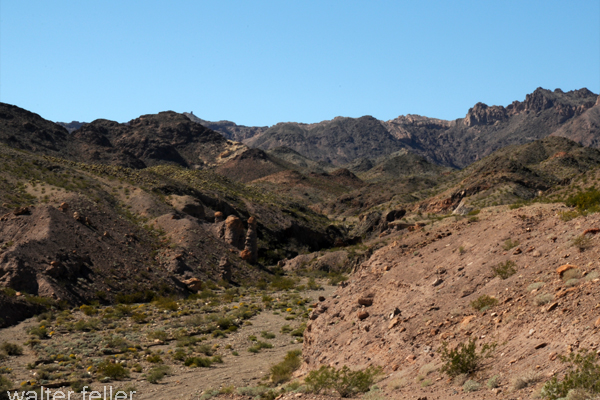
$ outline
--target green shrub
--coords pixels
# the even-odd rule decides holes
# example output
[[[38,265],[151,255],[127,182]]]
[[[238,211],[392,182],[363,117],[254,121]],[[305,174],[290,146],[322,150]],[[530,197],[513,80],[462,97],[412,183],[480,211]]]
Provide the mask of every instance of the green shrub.
[[[151,363],[163,363],[163,361],[159,354],[153,354],[146,357],[146,361],[150,362]]]
[[[485,311],[497,305],[498,301],[497,299],[488,295],[481,295],[475,300],[470,303],[471,307],[479,311]]]
[[[569,197],[566,201],[565,204],[570,207],[574,207],[580,212],[598,212],[600,204],[600,192],[595,188],[591,188],[586,191],[578,193]]]
[[[258,341],[255,345],[249,348],[248,351],[253,353],[257,353],[262,349],[266,349],[271,348],[274,346],[269,343]]]
[[[303,323],[297,328],[293,330],[290,334],[294,337],[302,337],[304,332],[306,328],[306,323]]]
[[[305,379],[308,391],[315,393],[319,393],[326,389],[332,389],[338,392],[342,398],[349,397],[359,393],[363,393],[367,392],[374,382],[376,378],[382,371],[380,367],[369,367],[365,370],[353,371],[346,366],[339,370],[329,366],[322,366],[319,370],[315,370],[310,372]]]
[[[190,357],[185,360],[184,365],[192,368],[201,367],[207,368],[211,366],[212,362],[210,358],[204,357]]]
[[[543,388],[541,393],[542,397],[551,400],[566,397],[571,390],[582,389],[595,395],[600,394],[600,366],[597,362],[597,357],[595,352],[582,349],[576,353],[571,353],[568,357],[560,356],[560,361],[569,365],[569,369],[561,381],[556,376],[546,383]]]
[[[163,341],[163,342],[167,340],[168,336],[166,332],[162,330],[154,330],[156,331],[149,332],[147,335],[148,338]]]
[[[555,297],[551,294],[545,293],[544,293],[537,295],[534,299],[534,305],[539,306],[550,303],[553,299]]]
[[[87,305],[83,305],[79,307],[80,309],[85,315],[90,316],[94,315],[98,313],[98,310],[95,308],[91,306]]]
[[[508,278],[516,273],[517,271],[515,267],[516,265],[513,261],[509,260],[503,263],[500,263],[496,266],[491,267],[495,276],[499,276],[503,280]]]
[[[518,241],[514,241],[510,238],[506,240],[502,246],[503,249],[507,251],[519,245],[519,243]]]
[[[167,375],[170,374],[170,367],[164,365],[160,365],[160,366],[153,367],[153,368],[149,370],[146,376],[146,378],[150,383],[155,384],[157,383],[163,378]]]
[[[300,355],[301,357],[301,350],[295,350],[287,353],[283,361],[277,364],[273,365],[270,369],[270,376],[273,383],[277,385],[281,383],[286,382],[290,380],[293,372],[297,370],[300,366],[302,361]]]
[[[591,239],[587,236],[583,235],[581,235],[571,240],[571,245],[575,247],[581,252],[582,252],[592,247]]]
[[[119,380],[129,377],[129,372],[121,364],[117,363],[112,363],[110,360],[106,359],[98,365],[98,373],[103,377],[107,377],[111,379]]]
[[[540,381],[541,377],[536,371],[529,371],[515,378],[512,383],[512,389],[516,391],[530,386]]]
[[[463,387],[463,390],[466,392],[471,392],[478,391],[480,388],[480,384],[477,382],[473,380],[468,380],[464,383]]]
[[[86,386],[83,381],[79,380],[75,380],[70,383],[70,388],[76,393],[80,393]]]
[[[290,290],[294,288],[296,284],[295,280],[291,278],[276,276],[271,283],[271,287],[276,290]]]
[[[0,347],[0,349],[4,351],[7,355],[16,356],[22,355],[23,351],[22,347],[16,344],[8,342],[4,342]]]
[[[276,337],[273,333],[265,331],[262,331],[260,336],[266,339],[272,339]]]
[[[7,391],[11,390],[13,385],[12,381],[3,375],[0,375],[0,394],[4,395]]]
[[[487,380],[486,385],[488,389],[493,389],[498,387],[499,385],[499,377],[498,375],[494,375]]]
[[[484,359],[490,356],[497,345],[496,343],[488,344],[484,344],[481,348],[478,354],[476,344],[476,340],[469,340],[469,343],[462,343],[457,347],[453,349],[448,349],[448,345],[445,341],[440,350],[441,358],[444,364],[440,370],[451,377],[455,377],[461,374],[471,374],[481,368]]]

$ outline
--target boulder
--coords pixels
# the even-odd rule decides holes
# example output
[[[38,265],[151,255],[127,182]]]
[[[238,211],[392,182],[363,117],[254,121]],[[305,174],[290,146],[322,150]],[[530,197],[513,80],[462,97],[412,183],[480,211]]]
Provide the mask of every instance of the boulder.
[[[202,281],[196,277],[185,280],[182,281],[190,291],[198,292],[198,291],[202,290]]]

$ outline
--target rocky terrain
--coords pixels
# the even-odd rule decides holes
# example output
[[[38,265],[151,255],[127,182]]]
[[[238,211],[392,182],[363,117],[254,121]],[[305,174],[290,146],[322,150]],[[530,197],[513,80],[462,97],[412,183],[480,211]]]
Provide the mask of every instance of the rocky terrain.
[[[227,121],[211,123],[188,113],[163,112],[120,123],[101,119],[87,123],[56,124],[15,106],[0,105],[0,388],[29,390],[110,386],[139,392],[137,398],[315,398],[347,397],[368,399],[533,398],[557,399],[567,392],[547,392],[571,370],[562,358],[587,349],[595,366],[600,352],[600,275],[597,244],[600,227],[600,152],[597,148],[598,96],[584,89],[565,93],[540,89],[507,107],[476,104],[463,119],[445,121],[410,115],[383,122],[371,117],[341,118],[314,124],[284,123],[269,127],[243,127]],[[592,393],[572,392],[568,398],[592,398]],[[467,350],[474,364],[465,369]]]

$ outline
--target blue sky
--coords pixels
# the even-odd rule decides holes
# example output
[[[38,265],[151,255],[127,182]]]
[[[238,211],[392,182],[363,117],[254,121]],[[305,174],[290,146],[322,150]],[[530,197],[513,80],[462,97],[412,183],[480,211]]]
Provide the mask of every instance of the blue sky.
[[[586,87],[596,93],[600,92],[600,2],[596,0],[578,1],[326,1],[156,1],[66,1],[0,0],[0,101],[20,106],[53,121],[91,121],[99,117],[124,122],[141,115],[167,110],[186,111],[208,120],[228,119],[244,125],[270,125],[283,121],[316,122],[340,115],[354,117],[369,115],[385,120],[411,113],[446,119],[461,118],[478,100],[490,105],[507,105],[538,88],[571,90]]]

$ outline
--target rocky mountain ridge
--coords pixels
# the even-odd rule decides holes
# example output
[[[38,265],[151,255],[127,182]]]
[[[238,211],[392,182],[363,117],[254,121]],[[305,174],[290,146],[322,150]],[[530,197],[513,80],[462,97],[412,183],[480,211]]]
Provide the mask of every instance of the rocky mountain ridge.
[[[598,142],[600,119],[598,108],[598,96],[585,88],[566,92],[559,89],[552,91],[538,87],[533,93],[526,95],[525,101],[515,101],[506,106],[489,106],[480,102],[469,109],[464,118],[450,121],[414,115],[403,116],[387,121],[380,121],[368,116],[357,118],[336,117],[332,120],[309,124],[297,123],[280,123],[267,128],[233,127],[244,131],[237,138],[249,146],[269,150],[282,146],[290,148],[306,157],[340,166],[362,158],[372,159],[405,149],[425,157],[434,163],[455,168],[462,168],[505,146],[525,143],[545,137],[551,134],[567,137],[586,145],[596,146]],[[232,124],[211,123],[198,121],[231,138]],[[580,130],[568,126],[585,127],[585,138]]]

